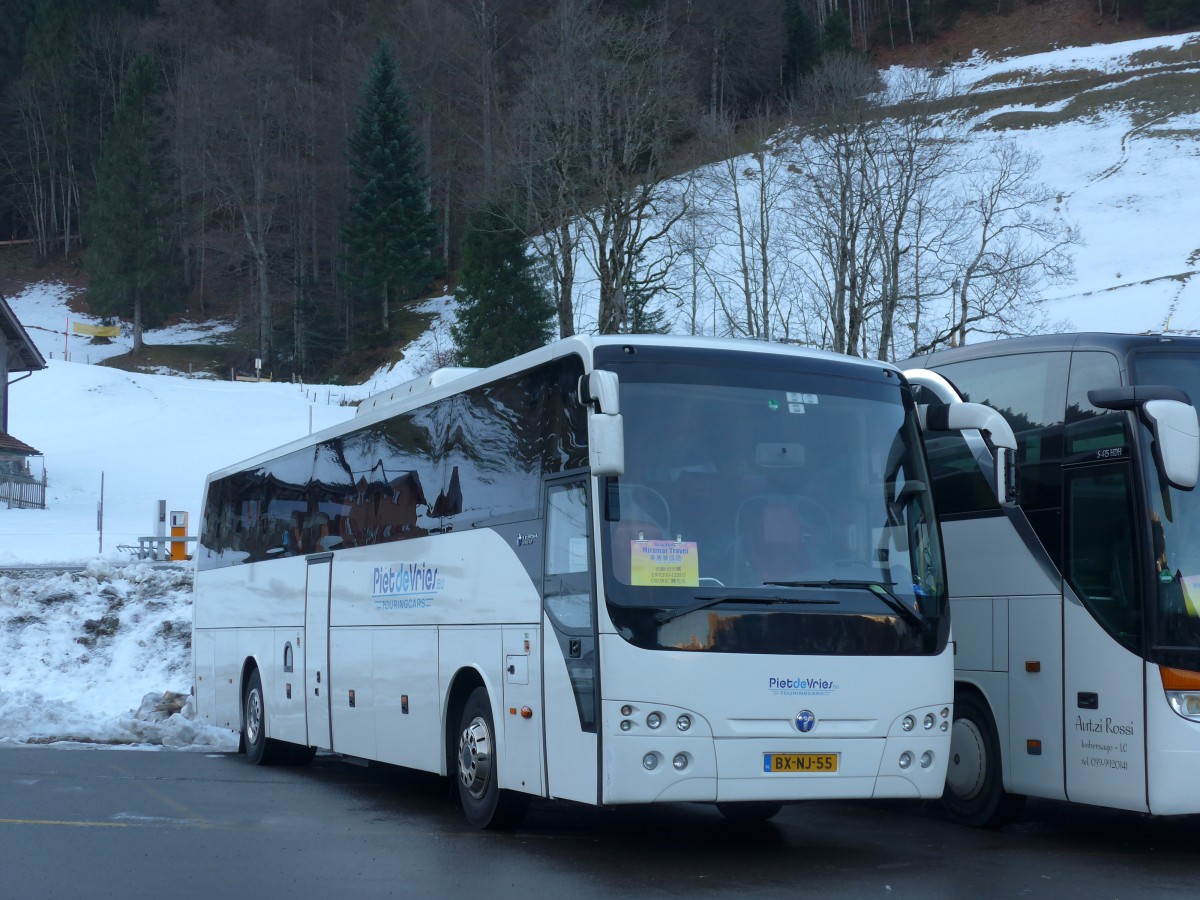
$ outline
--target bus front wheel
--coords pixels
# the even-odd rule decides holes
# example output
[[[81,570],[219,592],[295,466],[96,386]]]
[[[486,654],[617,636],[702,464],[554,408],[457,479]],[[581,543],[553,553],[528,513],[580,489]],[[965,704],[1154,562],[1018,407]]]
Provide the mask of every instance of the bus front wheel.
[[[499,790],[498,779],[496,735],[489,698],[485,688],[481,686],[473,690],[464,706],[459,733],[456,769],[459,799],[468,822],[474,827],[492,829],[510,828],[518,824],[527,811],[529,795]]]
[[[1024,802],[1024,796],[1007,793],[1003,787],[1000,743],[988,705],[975,693],[959,693],[955,699],[953,728],[951,738],[950,761],[942,804],[950,818],[959,823],[974,827],[998,827],[1012,820]]]

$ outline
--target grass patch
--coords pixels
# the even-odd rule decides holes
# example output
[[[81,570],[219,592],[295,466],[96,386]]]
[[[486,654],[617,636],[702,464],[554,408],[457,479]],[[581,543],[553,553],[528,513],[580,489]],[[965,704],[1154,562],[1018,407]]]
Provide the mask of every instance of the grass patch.
[[[219,379],[229,379],[231,366],[236,355],[229,346],[212,344],[169,344],[161,345],[145,344],[139,354],[128,353],[106,359],[100,364],[130,372],[154,372],[160,369],[168,369],[179,373],[206,374]]]

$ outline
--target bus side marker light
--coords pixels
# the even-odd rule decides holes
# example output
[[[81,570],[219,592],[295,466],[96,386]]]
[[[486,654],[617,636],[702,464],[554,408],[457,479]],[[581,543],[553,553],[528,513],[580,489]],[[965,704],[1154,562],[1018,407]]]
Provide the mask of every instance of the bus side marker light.
[[[533,712],[531,708],[527,706],[523,706],[520,713],[522,718],[527,720],[532,718]]]
[[[1027,673],[1039,673],[1041,669],[1040,661],[1032,660],[1027,660],[1025,663],[1025,669]]]
[[[1030,755],[1040,756],[1042,753],[1042,742],[1038,740],[1029,739],[1031,740],[1027,740],[1027,754]]]

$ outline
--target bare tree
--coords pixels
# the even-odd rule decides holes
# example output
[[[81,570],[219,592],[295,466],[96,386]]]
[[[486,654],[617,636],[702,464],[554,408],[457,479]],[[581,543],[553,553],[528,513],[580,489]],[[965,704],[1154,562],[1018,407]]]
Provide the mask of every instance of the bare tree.
[[[309,120],[296,103],[301,94],[294,88],[291,67],[281,55],[259,43],[242,38],[228,48],[214,51],[202,65],[196,67],[196,102],[188,106],[201,118],[192,130],[200,139],[216,199],[215,211],[232,217],[240,234],[252,273],[253,319],[257,326],[257,351],[264,360],[271,359],[273,319],[271,282],[272,264],[281,227],[278,217],[287,198],[285,171],[297,133]]]
[[[1037,291],[1044,286],[1065,283],[1075,274],[1071,249],[1082,241],[1077,230],[1046,212],[1056,195],[1035,179],[1040,163],[1036,155],[1007,140],[992,142],[969,179],[963,217],[970,243],[964,240],[954,287],[955,305],[949,327],[937,343],[964,344],[972,330],[993,334],[1027,333],[1036,327]]]

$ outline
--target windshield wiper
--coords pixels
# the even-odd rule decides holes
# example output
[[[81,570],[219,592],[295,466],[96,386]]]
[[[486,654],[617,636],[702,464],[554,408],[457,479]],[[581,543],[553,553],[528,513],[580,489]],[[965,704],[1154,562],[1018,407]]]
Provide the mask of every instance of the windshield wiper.
[[[659,624],[664,624],[674,619],[718,604],[723,602],[767,604],[782,603],[791,604],[838,605],[840,601],[833,599],[811,599],[775,596],[761,597],[745,597],[722,595],[718,596],[697,596],[695,603],[686,606],[662,610],[655,614],[655,621]]]
[[[928,630],[930,623],[926,616],[918,609],[909,605],[888,589],[889,585],[874,581],[830,579],[822,581],[764,581],[764,585],[788,587],[845,588],[859,589],[868,591],[923,631]]]

